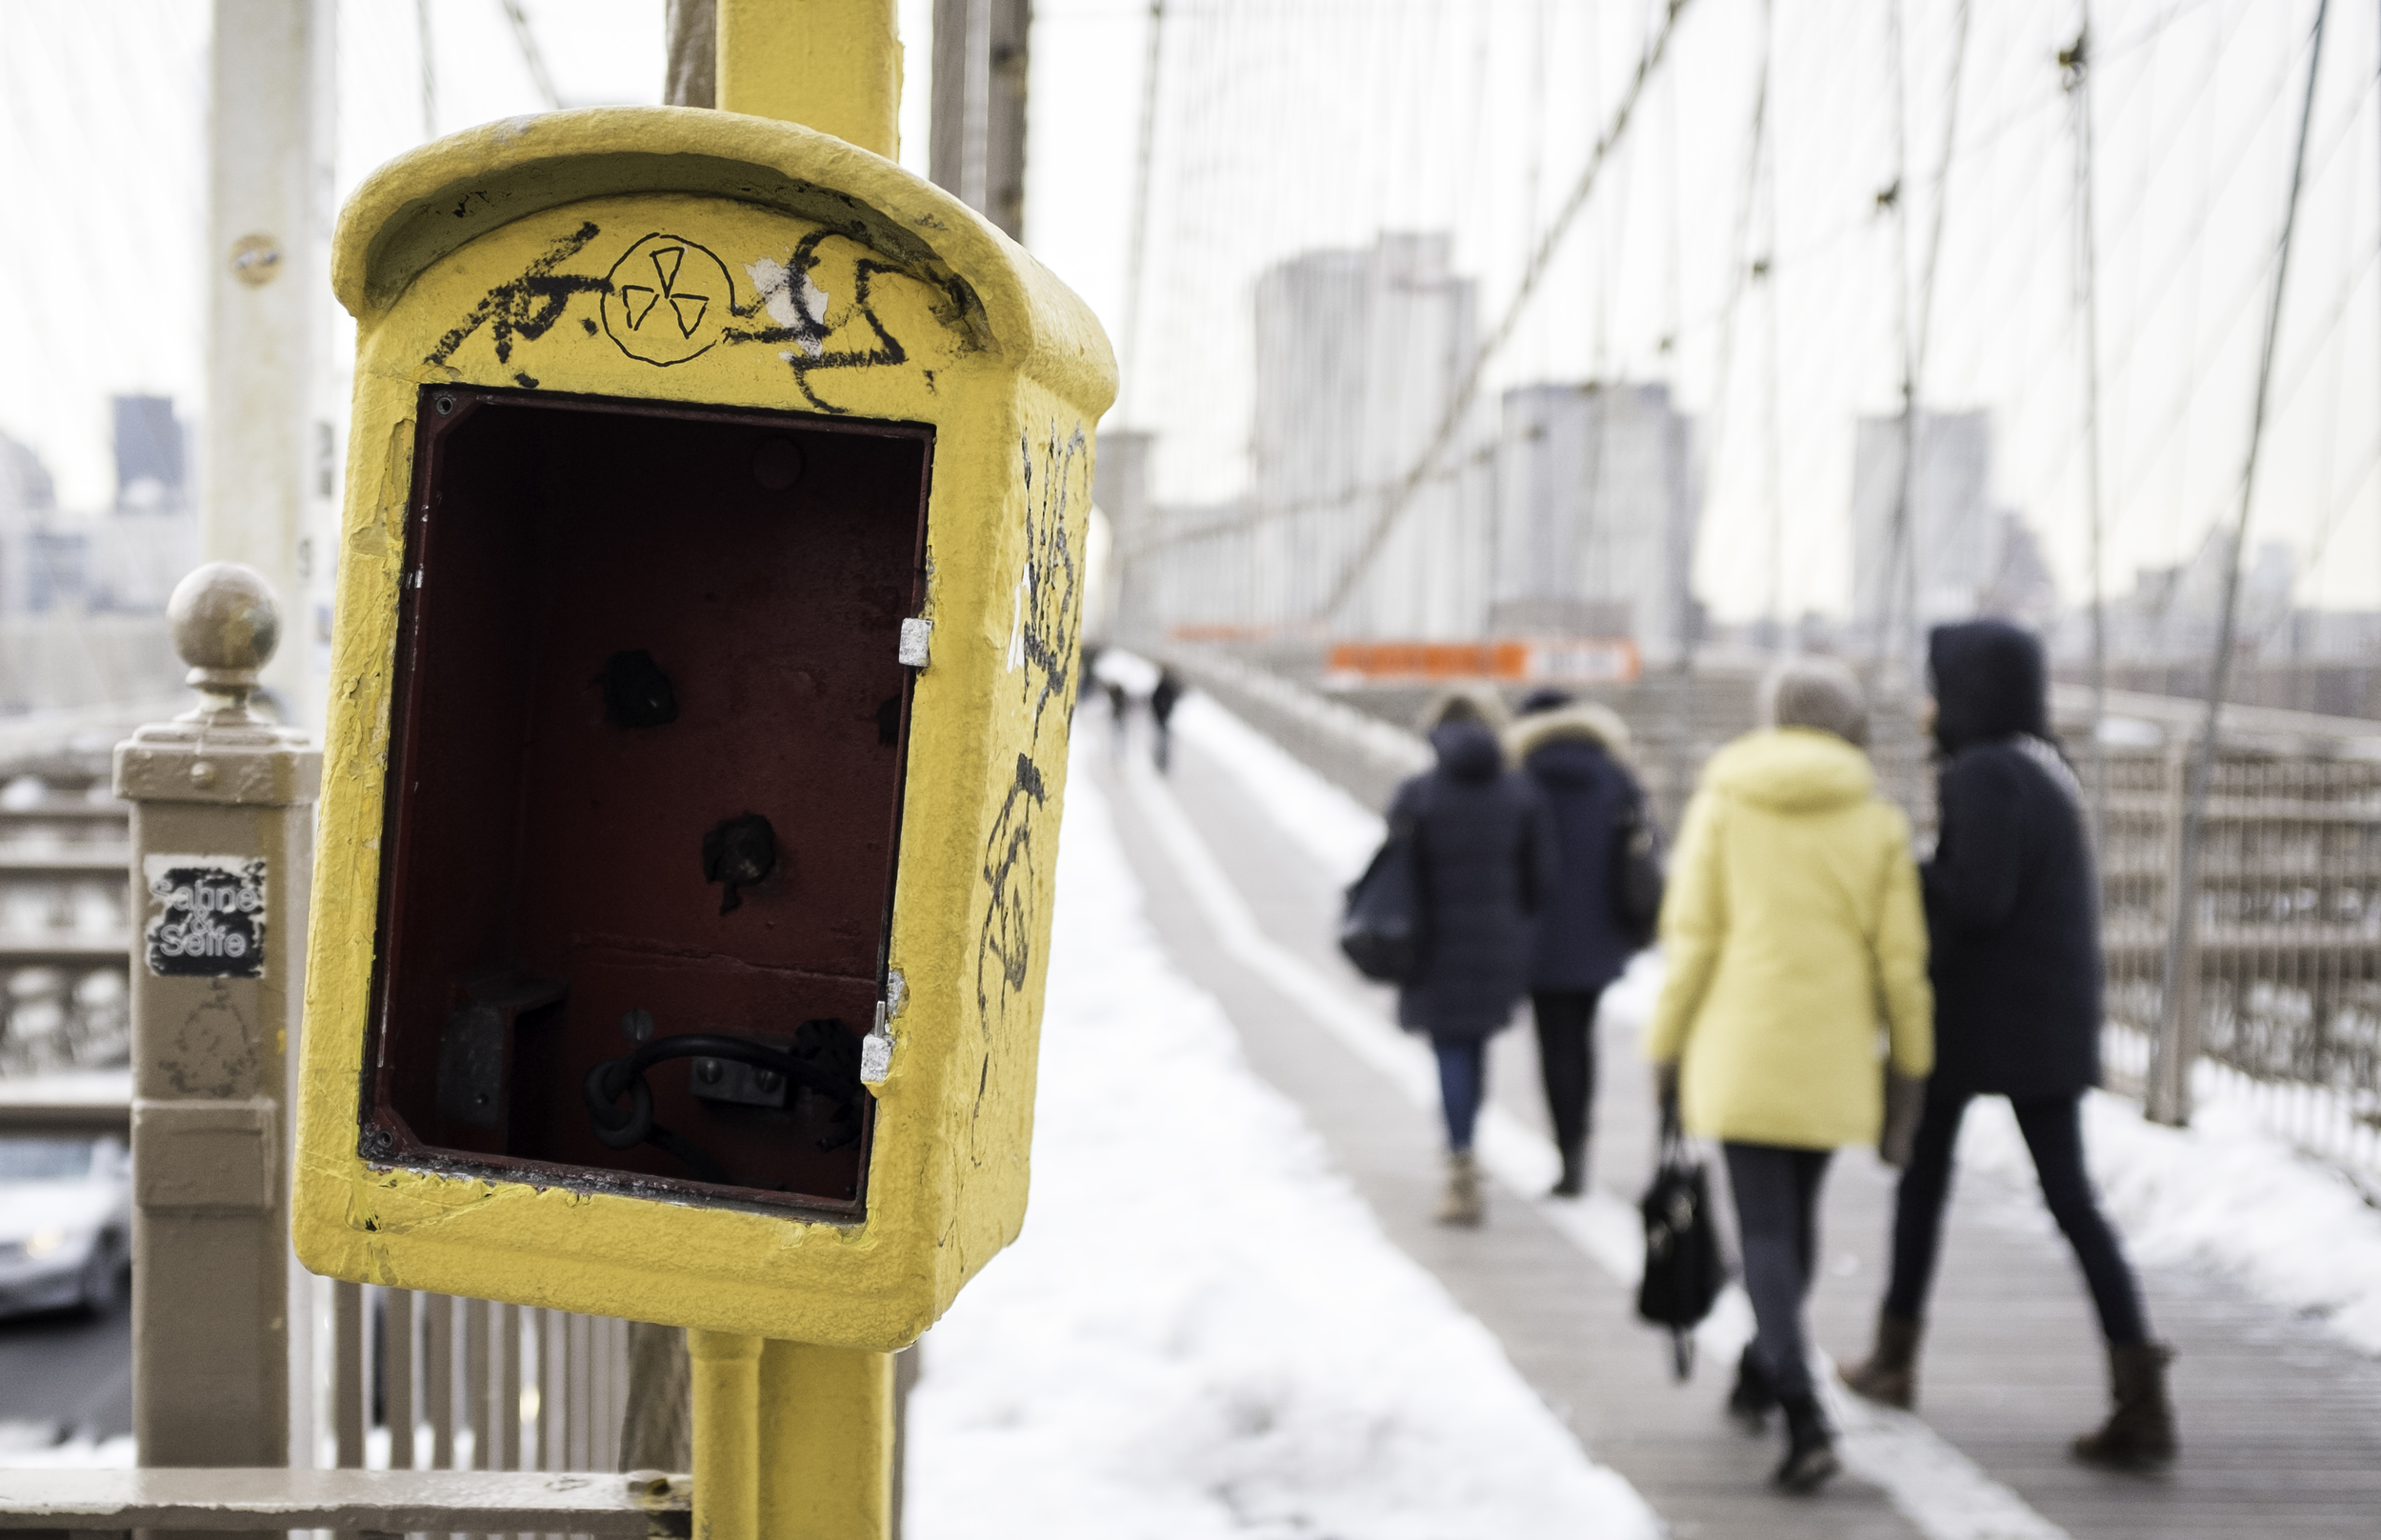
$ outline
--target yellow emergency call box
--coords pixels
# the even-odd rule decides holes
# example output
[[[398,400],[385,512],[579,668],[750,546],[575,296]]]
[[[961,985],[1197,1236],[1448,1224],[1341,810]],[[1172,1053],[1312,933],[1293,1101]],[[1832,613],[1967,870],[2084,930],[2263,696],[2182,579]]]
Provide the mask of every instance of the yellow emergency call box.
[[[293,1228],[301,1260],[334,1277],[789,1340],[885,1350],[912,1341],[1022,1224],[1057,827],[1075,681],[1093,425],[1114,394],[1114,363],[1094,317],[1039,264],[961,203],[881,157],[790,123],[712,110],[659,108],[569,110],[450,136],[383,168],[341,214],[332,277],[359,330],[308,979]]]

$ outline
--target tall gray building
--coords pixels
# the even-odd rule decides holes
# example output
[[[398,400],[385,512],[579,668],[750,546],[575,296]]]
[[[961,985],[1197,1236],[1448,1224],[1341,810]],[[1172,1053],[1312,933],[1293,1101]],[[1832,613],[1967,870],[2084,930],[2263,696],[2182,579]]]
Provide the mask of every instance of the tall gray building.
[[[110,398],[117,482],[116,506],[119,510],[142,510],[180,506],[187,501],[185,434],[170,397],[127,393]]]
[[[1476,636],[1485,618],[1487,496],[1476,425],[1466,422],[1432,474],[1408,496],[1387,541],[1335,615],[1321,610],[1438,429],[1476,351],[1476,284],[1451,271],[1451,236],[1441,233],[1384,233],[1371,248],[1310,251],[1265,271],[1255,290],[1255,380],[1245,577],[1248,622],[1294,626],[1323,619],[1333,635],[1390,637]]]
[[[1703,491],[1691,421],[1674,409],[1665,384],[1535,384],[1505,392],[1497,462],[1493,591],[1488,625],[1494,633],[1631,638],[1649,662],[1676,658],[1697,624],[1691,571]]]
[[[2054,617],[2056,596],[2033,535],[2014,513],[1991,503],[1991,432],[1990,413],[1982,410],[1951,413],[1920,411],[1914,424],[1915,470],[1910,484],[1907,514],[1897,536],[1895,514],[1902,493],[1904,430],[1900,416],[1864,417],[1857,424],[1851,507],[1853,542],[1852,633],[1863,647],[1879,647],[1891,623],[1913,649],[1926,627],[1991,613],[2042,626]]]

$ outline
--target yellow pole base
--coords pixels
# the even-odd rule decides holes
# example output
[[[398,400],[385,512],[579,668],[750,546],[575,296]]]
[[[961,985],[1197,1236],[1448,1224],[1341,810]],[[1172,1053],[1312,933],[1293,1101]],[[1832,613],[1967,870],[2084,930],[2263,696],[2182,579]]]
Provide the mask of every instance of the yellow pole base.
[[[764,1344],[762,1338],[690,1329],[687,1338],[691,1372],[693,1516],[693,1540],[760,1540],[760,1495],[759,1388]]]
[[[760,1503],[769,1540],[890,1540],[892,1487],[894,1364],[890,1353],[770,1341],[760,1362]],[[697,1513],[701,1511],[701,1480],[696,1483]]]

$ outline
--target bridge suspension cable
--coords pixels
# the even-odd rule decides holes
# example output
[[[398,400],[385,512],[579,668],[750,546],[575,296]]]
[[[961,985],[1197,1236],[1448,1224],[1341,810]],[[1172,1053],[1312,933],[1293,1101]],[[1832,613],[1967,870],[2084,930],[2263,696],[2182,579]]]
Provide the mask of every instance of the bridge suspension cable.
[[[1690,0],[1668,0],[1659,28],[1642,54],[1606,131],[1597,142],[1574,186],[1539,242],[1494,332],[1477,352],[1426,444],[1372,521],[1312,618],[1326,621],[1341,610],[1380,553],[1399,521],[1454,437],[1476,398],[1491,362],[1511,339],[1572,224],[1589,200],[1612,151],[1629,128],[1648,84],[1659,67]]]
[[[2162,969],[2161,1027],[2150,1076],[2148,1112],[2152,1120],[2172,1124],[2187,1122],[2190,1110],[2189,1066],[2195,1056],[2196,979],[2184,976],[2197,923],[2199,873],[2209,795],[2217,750],[2219,720],[2233,658],[2242,560],[2252,510],[2259,458],[2267,426],[2271,384],[2305,177],[2307,152],[2319,81],[2330,0],[2318,0],[2288,196],[2276,252],[2274,274],[2259,360],[2249,440],[2239,485],[2239,499],[2228,553],[2204,714],[2190,770],[2168,944]]]

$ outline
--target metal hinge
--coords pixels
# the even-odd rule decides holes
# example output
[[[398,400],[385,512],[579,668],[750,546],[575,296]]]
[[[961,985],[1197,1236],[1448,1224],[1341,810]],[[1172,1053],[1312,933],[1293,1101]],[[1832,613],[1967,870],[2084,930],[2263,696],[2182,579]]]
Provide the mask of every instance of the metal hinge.
[[[870,1033],[863,1039],[861,1059],[860,1079],[865,1085],[881,1085],[889,1076],[893,1044],[889,1029],[890,1011],[888,1002],[881,1000],[876,1004],[873,1026]]]
[[[913,616],[901,621],[898,649],[898,661],[904,666],[923,670],[929,666],[932,620]]]

